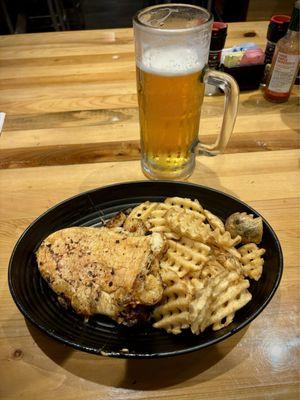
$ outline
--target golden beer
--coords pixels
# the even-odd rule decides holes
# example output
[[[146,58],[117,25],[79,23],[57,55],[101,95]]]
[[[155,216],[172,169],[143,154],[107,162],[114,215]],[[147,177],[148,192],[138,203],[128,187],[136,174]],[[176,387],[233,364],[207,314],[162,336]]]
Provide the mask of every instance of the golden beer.
[[[142,151],[145,163],[150,165],[152,169],[158,170],[169,173],[176,172],[176,176],[185,170],[190,159],[193,148],[197,143],[198,138],[199,122],[204,93],[204,84],[200,81],[201,71],[192,72],[180,75],[159,75],[155,73],[147,72],[137,66],[137,78],[138,96],[140,119],[141,141]]]
[[[165,177],[175,176],[179,177],[188,175],[188,170],[193,168],[194,162],[193,151],[198,142],[198,134],[200,114],[204,93],[204,85],[201,78],[203,63],[197,51],[193,48],[177,46],[170,46],[166,48],[158,48],[150,49],[144,53],[141,62],[137,64],[137,85],[140,121],[142,160],[142,164],[145,174],[150,170],[150,175]]]
[[[184,179],[190,176],[195,166],[195,158],[197,154],[216,155],[224,150],[232,132],[237,114],[239,94],[238,86],[233,77],[218,70],[211,70],[205,67],[208,59],[212,29],[213,17],[206,9],[193,5],[172,3],[151,6],[137,12],[133,19],[139,110],[141,142],[141,164],[142,170],[147,177],[153,179]],[[225,96],[223,121],[220,132],[213,144],[200,143],[198,133],[205,82],[223,89]]]

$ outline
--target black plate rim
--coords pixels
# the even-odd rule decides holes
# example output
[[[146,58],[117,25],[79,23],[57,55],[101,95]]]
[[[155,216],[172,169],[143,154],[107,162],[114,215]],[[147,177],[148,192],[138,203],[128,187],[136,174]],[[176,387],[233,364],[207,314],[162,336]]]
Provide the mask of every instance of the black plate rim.
[[[93,354],[107,356],[116,358],[133,359],[131,358],[140,359],[161,358],[181,355],[196,351],[205,348],[223,341],[241,330],[253,321],[266,307],[270,302],[279,286],[283,272],[283,254],[280,242],[275,232],[270,224],[261,214],[246,203],[236,197],[219,190],[206,186],[187,182],[183,182],[164,180],[146,181],[148,180],[140,180],[138,181],[127,181],[119,183],[101,186],[84,192],[81,192],[62,201],[56,204],[44,212],[31,222],[18,239],[14,247],[9,261],[8,270],[8,281],[9,289],[13,299],[19,310],[27,320],[40,330],[59,342],[78,350]],[[193,187],[194,188],[199,188],[223,195],[239,203],[248,208],[256,215],[260,216],[269,229],[273,237],[278,249],[279,259],[279,272],[272,290],[266,299],[251,316],[241,323],[238,327],[234,328],[227,333],[217,338],[211,340],[205,343],[184,349],[175,351],[155,353],[133,353],[106,351],[97,350],[87,346],[83,346],[73,341],[64,338],[48,330],[37,322],[27,311],[20,302],[17,295],[14,290],[11,273],[14,256],[20,243],[32,227],[46,215],[51,212],[56,208],[81,196],[87,196],[91,193],[112,188],[116,189],[121,186],[130,185],[145,185],[154,183],[161,184],[167,184]]]

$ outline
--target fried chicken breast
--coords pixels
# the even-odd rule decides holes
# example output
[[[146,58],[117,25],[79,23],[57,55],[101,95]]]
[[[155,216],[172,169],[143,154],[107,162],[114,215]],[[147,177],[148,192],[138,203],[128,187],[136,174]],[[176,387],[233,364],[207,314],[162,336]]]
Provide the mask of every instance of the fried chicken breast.
[[[72,307],[77,313],[89,316],[99,313],[106,315],[121,323],[133,324],[138,318],[138,310],[143,306],[151,306],[160,301],[163,289],[159,271],[159,261],[164,251],[165,243],[162,236],[156,233],[146,236],[133,236],[125,232],[120,232],[104,227],[100,228],[84,227],[72,227],[55,232],[46,238],[40,246],[36,254],[37,262],[40,273],[60,299]]]

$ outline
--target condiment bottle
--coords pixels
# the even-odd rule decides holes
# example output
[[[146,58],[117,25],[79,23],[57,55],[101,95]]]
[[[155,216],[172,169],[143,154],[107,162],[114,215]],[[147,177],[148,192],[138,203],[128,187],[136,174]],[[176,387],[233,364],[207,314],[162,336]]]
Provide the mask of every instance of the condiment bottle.
[[[227,30],[228,26],[226,23],[222,22],[214,22],[212,28],[212,33],[210,45],[209,58],[208,63],[209,67],[214,69],[218,69],[221,59],[221,54],[225,44],[227,34]]]
[[[208,62],[208,66],[213,69],[218,69],[220,65],[222,52],[225,44],[227,33],[227,29],[228,25],[223,22],[214,22],[212,28],[212,33],[210,45],[209,57]],[[206,84],[205,91],[205,95],[212,95],[218,92],[218,90],[215,85]]]
[[[291,17],[286,15],[275,15],[271,17],[268,28],[267,35],[267,42],[265,52],[265,64],[271,64],[273,56],[275,50],[276,44],[282,37],[284,37],[287,31]]]
[[[269,76],[267,82],[264,93],[264,96],[267,100],[275,102],[284,102],[288,100],[297,72],[299,65],[299,36],[300,0],[297,0],[295,4],[288,30],[285,36],[278,41],[273,58]]]

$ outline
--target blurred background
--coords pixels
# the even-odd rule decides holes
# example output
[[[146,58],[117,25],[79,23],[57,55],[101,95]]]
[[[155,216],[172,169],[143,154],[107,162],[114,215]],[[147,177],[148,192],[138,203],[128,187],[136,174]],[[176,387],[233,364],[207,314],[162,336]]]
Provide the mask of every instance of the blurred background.
[[[136,0],[0,0],[0,34],[10,34],[53,31],[107,28],[128,27],[132,26],[132,17],[137,10],[149,6],[164,3],[170,3],[174,1]],[[239,21],[246,21],[269,20],[273,14],[291,14],[294,0],[191,0],[187,1],[177,0],[181,3],[195,4],[209,9],[214,15],[216,21],[234,22]]]

